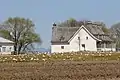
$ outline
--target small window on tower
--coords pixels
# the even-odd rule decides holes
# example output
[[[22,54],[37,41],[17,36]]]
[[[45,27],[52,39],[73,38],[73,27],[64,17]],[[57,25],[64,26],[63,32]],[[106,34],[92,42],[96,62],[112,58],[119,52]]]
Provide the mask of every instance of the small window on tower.
[[[80,37],[78,37],[78,40],[80,40]]]
[[[88,37],[86,37],[86,40],[88,40]]]
[[[61,46],[61,49],[64,49],[64,46]]]

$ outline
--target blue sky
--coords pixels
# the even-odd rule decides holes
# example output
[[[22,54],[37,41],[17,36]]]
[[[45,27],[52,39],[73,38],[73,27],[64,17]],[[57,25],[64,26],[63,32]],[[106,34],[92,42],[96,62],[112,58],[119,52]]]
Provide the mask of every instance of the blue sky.
[[[36,25],[36,32],[41,36],[43,43],[41,46],[41,47],[48,48],[50,47],[51,35],[51,33],[52,23],[55,22],[63,21],[70,18],[74,18],[78,20],[82,20],[84,19],[96,21],[103,21],[109,27],[113,24],[117,22],[120,22],[120,9],[119,11],[120,5],[119,6],[120,0],[0,0],[0,22],[6,21],[5,20],[9,17],[17,17],[15,16],[29,18],[33,20],[33,21]]]

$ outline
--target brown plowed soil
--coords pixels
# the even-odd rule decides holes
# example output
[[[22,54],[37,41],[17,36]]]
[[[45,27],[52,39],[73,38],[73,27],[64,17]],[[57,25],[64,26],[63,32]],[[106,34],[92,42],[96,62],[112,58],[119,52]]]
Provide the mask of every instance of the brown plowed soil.
[[[14,63],[16,62],[10,63],[0,63],[0,80],[120,80],[120,62],[118,61],[111,61],[103,62],[99,61],[95,62],[86,62],[70,61],[58,61],[54,62],[22,62]]]

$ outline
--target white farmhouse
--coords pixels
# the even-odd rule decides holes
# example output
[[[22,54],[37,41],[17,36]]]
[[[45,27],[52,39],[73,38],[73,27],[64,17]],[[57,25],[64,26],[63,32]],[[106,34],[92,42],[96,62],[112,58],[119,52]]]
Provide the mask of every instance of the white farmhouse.
[[[108,34],[104,33],[104,31],[99,27],[101,26],[95,23],[88,23],[85,25],[80,26],[82,27],[59,27],[54,24],[54,26],[52,28],[52,37],[51,46],[51,50],[52,54],[54,52],[65,52],[80,51],[114,51],[116,50],[114,41],[112,40]]]
[[[0,37],[0,54],[11,54],[12,51],[14,51],[14,42],[6,39],[2,37]]]

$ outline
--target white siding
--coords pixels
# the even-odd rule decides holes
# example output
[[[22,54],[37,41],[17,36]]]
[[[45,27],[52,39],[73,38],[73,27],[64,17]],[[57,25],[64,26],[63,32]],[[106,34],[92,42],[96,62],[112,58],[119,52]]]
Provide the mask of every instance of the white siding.
[[[5,43],[1,43],[0,46],[0,54],[10,54],[13,50],[14,52],[14,48],[13,44]]]
[[[0,52],[0,55],[6,55],[11,54],[11,52]]]
[[[114,48],[98,48],[100,52],[101,51],[116,51],[116,49]]]
[[[79,51],[79,47],[80,48],[80,51],[84,51],[84,47],[81,45],[84,44],[85,46],[85,50],[88,51],[97,51],[97,41],[91,36],[92,34],[87,32],[83,27],[82,27],[76,35],[71,39],[70,44],[66,45],[59,45],[61,44],[57,45],[53,44],[55,45],[51,45],[51,50],[52,54],[54,52],[67,52],[76,51],[74,52]],[[110,51],[111,49],[112,48],[101,48],[101,50],[106,51]],[[80,37],[80,46],[79,46],[79,42],[78,37]],[[61,49],[61,46],[64,46],[64,49]],[[115,51],[115,48],[114,48],[111,50]],[[85,38],[88,37],[88,39]]]
[[[71,41],[70,44],[66,45],[51,45],[51,50],[52,54],[54,52],[68,52],[75,51],[79,51],[79,42],[78,37],[80,37],[80,50],[84,50],[84,47],[83,49],[82,44],[85,44],[85,50],[90,51],[97,51],[96,44],[96,40],[95,40],[82,28],[75,36]],[[61,49],[61,46],[64,46],[64,49]],[[85,38],[88,37],[88,39]]]
[[[0,54],[11,54],[12,51],[14,51],[14,42],[6,39],[2,37],[0,37]]]
[[[8,52],[12,52],[13,50],[13,46],[7,46],[2,46],[1,48],[1,52]],[[7,49],[4,51],[3,50],[4,47]]]
[[[82,50],[83,52],[84,48],[83,46],[82,48],[82,44],[85,44],[85,50],[90,51],[97,51],[96,44],[96,40],[94,39],[82,28],[76,36],[72,39],[70,43],[71,51],[79,51],[79,42],[78,37],[80,37],[80,50]],[[88,39],[85,38],[88,37]]]
[[[70,52],[70,45],[52,45],[51,47],[51,51],[52,53],[56,52],[60,53],[61,52]],[[64,49],[61,49],[61,46],[64,46]]]

